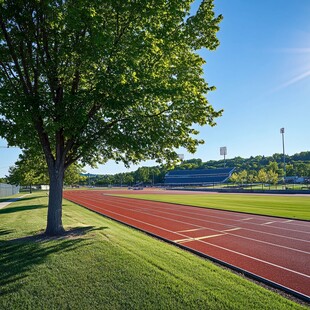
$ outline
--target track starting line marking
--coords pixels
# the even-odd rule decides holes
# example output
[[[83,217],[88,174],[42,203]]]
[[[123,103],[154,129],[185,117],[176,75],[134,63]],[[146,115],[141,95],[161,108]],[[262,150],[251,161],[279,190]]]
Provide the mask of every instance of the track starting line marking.
[[[204,236],[200,237],[192,238],[192,237],[176,240],[173,241],[177,243],[182,243],[194,241],[206,239],[220,236],[227,235],[227,231],[228,232],[239,230],[242,228],[238,227],[235,227],[235,228],[224,230],[218,234]],[[202,227],[202,228],[193,229],[181,231],[177,231],[180,232],[189,232],[198,231],[204,229],[206,229]]]
[[[189,238],[177,240],[174,240],[174,242],[179,243],[184,243],[194,241],[206,239],[215,237],[220,236],[226,235],[224,234],[215,234],[217,235],[212,235],[199,237],[195,238]]]

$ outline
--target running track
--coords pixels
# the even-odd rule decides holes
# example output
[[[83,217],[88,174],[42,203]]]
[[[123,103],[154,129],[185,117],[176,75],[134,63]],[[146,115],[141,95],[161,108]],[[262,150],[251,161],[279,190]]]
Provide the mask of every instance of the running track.
[[[192,207],[181,205],[109,196],[107,191],[64,191],[64,198],[86,207],[96,212],[164,239],[202,255],[223,263],[234,266],[237,270],[243,270],[250,275],[271,283],[305,300],[310,302],[310,222],[224,211]]]

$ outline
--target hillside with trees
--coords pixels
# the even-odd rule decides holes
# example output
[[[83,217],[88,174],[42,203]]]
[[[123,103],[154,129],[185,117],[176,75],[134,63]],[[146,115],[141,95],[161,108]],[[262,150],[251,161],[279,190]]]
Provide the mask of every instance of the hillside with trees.
[[[268,182],[273,183],[284,175],[283,156],[282,154],[277,153],[271,156],[263,156],[259,155],[254,157],[247,158],[237,157],[225,160],[226,167],[236,167],[235,173],[231,181],[234,182],[234,177],[238,176],[238,183],[243,180],[249,182]],[[120,173],[113,175],[108,174],[104,175],[91,175],[85,182],[85,184],[92,185],[107,186],[115,184],[122,185],[131,185],[139,183],[149,184],[150,185],[163,183],[165,174],[171,169],[163,166],[145,167],[139,167],[135,172]],[[310,151],[293,154],[292,156],[286,155],[285,159],[286,163],[286,176],[296,176],[310,178]],[[174,167],[174,169],[214,169],[224,167],[224,160],[212,160],[204,162],[200,159],[189,159]],[[86,173],[84,176],[88,176]]]

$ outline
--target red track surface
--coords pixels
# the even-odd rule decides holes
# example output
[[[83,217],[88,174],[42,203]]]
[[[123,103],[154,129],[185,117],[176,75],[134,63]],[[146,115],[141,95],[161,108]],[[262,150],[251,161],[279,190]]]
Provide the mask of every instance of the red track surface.
[[[296,292],[309,298],[310,294],[310,222],[232,212],[192,207],[172,204],[109,196],[110,191],[65,191],[63,197],[97,212],[165,239],[229,264]]]

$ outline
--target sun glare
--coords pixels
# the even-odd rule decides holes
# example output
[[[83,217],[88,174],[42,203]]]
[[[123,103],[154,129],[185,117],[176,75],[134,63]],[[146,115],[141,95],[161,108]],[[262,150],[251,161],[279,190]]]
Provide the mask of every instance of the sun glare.
[[[278,52],[291,54],[294,58],[298,59],[299,66],[294,67],[291,74],[291,77],[286,81],[274,89],[273,91],[277,91],[285,88],[296,83],[297,83],[310,77],[310,47],[307,47],[303,48],[284,48],[276,51]]]

